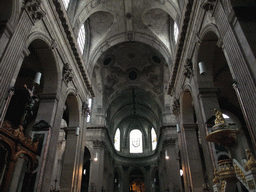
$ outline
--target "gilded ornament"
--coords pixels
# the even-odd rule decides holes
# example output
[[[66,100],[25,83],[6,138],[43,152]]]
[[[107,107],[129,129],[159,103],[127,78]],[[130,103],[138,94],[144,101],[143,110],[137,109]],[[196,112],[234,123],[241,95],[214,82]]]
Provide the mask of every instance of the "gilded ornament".
[[[216,184],[220,183],[219,173],[217,169],[215,169],[214,174],[215,178],[214,176],[213,182]]]
[[[247,154],[247,158],[248,160],[246,164],[245,165],[245,170],[247,171],[251,171],[256,170],[256,161],[253,155],[249,149],[246,149]]]
[[[223,116],[222,112],[218,111],[215,107],[214,111],[216,112],[215,115],[216,119],[215,120],[215,125],[220,124],[225,124],[225,120]]]

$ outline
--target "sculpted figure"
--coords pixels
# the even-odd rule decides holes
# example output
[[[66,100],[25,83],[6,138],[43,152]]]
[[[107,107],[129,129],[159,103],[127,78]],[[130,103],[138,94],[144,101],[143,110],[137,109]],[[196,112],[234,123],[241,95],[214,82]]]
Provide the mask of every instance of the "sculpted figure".
[[[248,171],[256,170],[256,161],[253,156],[253,155],[249,149],[246,149],[247,154],[247,158],[248,160],[246,164],[245,165],[245,170]]]
[[[217,113],[215,113],[216,119],[215,120],[215,124],[222,124],[220,123],[224,124],[225,123],[225,119],[223,118],[223,114],[219,111],[216,109],[213,110]]]

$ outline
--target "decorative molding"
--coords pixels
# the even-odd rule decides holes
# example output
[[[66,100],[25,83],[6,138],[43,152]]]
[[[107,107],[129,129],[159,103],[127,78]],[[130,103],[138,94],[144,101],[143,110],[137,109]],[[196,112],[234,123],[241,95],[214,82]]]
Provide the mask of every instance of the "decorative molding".
[[[65,63],[63,67],[63,73],[62,71],[63,81],[67,84],[71,81],[72,81],[74,76],[73,71],[68,63]]]
[[[184,47],[186,36],[188,28],[188,25],[190,21],[190,16],[194,0],[190,0],[187,2],[186,9],[186,10],[184,14],[182,27],[181,28],[177,46],[176,53],[173,66],[169,84],[168,89],[168,93],[169,95],[173,95],[174,83],[175,85],[178,70],[181,57]]]
[[[81,74],[85,83],[87,88],[91,95],[91,97],[95,97],[95,94],[92,86],[89,80],[88,75],[83,64],[82,57],[81,59],[80,53],[79,55],[80,50],[78,50],[76,40],[74,37],[72,29],[69,23],[68,22],[64,12],[65,12],[62,7],[58,0],[53,0],[57,12],[62,25],[65,32],[71,48],[73,52],[73,54],[75,58]]]
[[[42,19],[45,15],[46,14],[41,8],[41,0],[25,0],[24,7],[24,9],[28,12],[32,19],[37,20],[38,20]]]
[[[193,67],[192,60],[190,59],[186,59],[186,65],[185,63],[184,67],[183,71],[182,71],[185,77],[190,79],[193,75]]]
[[[180,105],[179,98],[178,100],[175,96],[173,103],[172,108],[173,106],[173,114],[177,117],[180,113]]]
[[[201,7],[207,11],[213,11],[214,8],[216,3],[216,0],[205,0],[201,5]]]

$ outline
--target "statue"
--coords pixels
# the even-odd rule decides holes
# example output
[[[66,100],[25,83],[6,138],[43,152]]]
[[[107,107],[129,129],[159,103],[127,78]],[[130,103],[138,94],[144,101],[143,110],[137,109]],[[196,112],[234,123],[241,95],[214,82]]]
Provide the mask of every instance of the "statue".
[[[245,170],[248,171],[256,170],[256,161],[253,155],[249,149],[246,149],[247,154],[247,158],[248,160],[246,164],[245,165]]]
[[[25,107],[25,111],[23,117],[22,124],[24,127],[28,125],[30,119],[31,119],[34,114],[34,107],[37,101],[38,103],[39,99],[37,95],[34,95],[33,90],[28,89],[26,84],[25,86],[24,84],[24,88],[28,91],[29,97],[29,102],[27,106]]]
[[[220,124],[224,124],[225,122],[225,118],[224,120],[222,112],[218,111],[215,107],[214,111],[217,112],[215,114],[216,118],[215,121],[215,125]]]

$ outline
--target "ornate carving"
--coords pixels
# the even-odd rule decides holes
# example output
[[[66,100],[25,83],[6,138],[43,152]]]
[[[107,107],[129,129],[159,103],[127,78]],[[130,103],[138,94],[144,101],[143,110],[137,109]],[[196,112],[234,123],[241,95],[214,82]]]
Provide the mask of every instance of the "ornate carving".
[[[239,179],[243,181],[243,183],[246,183],[245,174],[244,173],[236,163],[233,163],[235,170],[235,174],[236,172],[237,177],[241,178]]]
[[[215,113],[216,118],[215,121],[215,125],[220,124],[225,124],[225,120],[223,116],[222,112],[221,112],[216,109],[213,110],[217,113]]]
[[[212,11],[216,3],[216,0],[205,0],[201,5],[201,7],[207,11]]]
[[[28,11],[33,19],[38,20],[42,19],[45,15],[45,12],[41,9],[40,4],[41,6],[41,0],[26,0],[24,4],[24,8]]]
[[[173,106],[173,114],[177,117],[180,113],[180,105],[179,98],[178,100],[175,96],[173,103],[172,108]]]
[[[74,76],[73,71],[68,63],[65,63],[63,67],[63,75],[62,73],[64,82],[68,84],[71,80],[72,81]]]
[[[245,170],[247,171],[251,171],[256,170],[256,161],[253,155],[249,149],[246,149],[247,154],[247,158],[248,160],[246,164],[245,165]]]
[[[32,141],[30,136],[28,137],[25,136],[23,130],[24,132],[24,129],[22,125],[18,125],[20,126],[16,129],[13,128],[10,122],[5,120],[3,123],[2,127],[0,127],[0,130],[5,133],[10,137],[14,138],[21,143],[26,146],[31,147],[35,150],[36,150],[38,146],[39,140],[37,140],[34,142]]]
[[[215,169],[214,173],[214,177],[213,182],[216,184],[220,183],[219,173],[217,169]]]
[[[190,78],[192,75],[193,77],[193,69],[192,60],[191,59],[187,59],[186,62],[186,64],[184,66],[183,73],[185,77]]]

